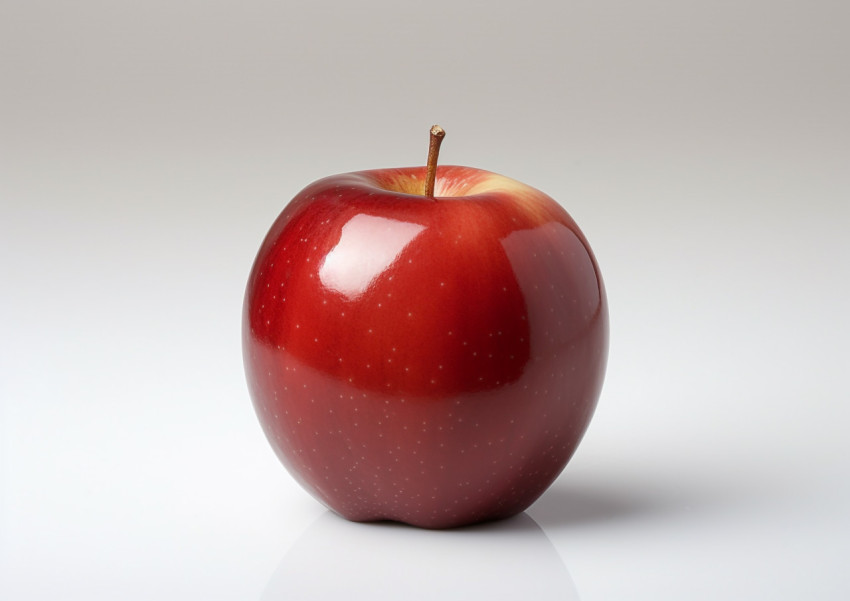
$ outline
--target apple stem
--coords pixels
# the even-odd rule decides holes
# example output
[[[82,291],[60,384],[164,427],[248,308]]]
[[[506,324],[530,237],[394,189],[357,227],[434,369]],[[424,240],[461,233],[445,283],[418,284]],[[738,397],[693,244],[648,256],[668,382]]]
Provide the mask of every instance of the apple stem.
[[[434,197],[434,191],[436,178],[437,164],[440,146],[445,135],[445,131],[438,125],[434,125],[430,130],[430,140],[427,164],[427,168],[425,186],[425,196],[430,197]]]

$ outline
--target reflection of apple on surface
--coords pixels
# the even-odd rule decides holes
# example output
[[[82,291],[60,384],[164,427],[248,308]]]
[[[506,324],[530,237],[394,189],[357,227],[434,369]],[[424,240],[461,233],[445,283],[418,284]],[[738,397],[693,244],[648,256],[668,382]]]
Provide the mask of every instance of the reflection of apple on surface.
[[[249,387],[262,427],[279,458],[306,489],[340,515],[355,521],[394,520],[433,529],[513,516],[524,510],[554,481],[574,452],[589,423],[601,389],[607,354],[607,302],[597,264],[583,233],[562,207],[538,190],[497,174],[466,167],[440,166],[433,180],[424,167],[367,171],[329,177],[309,185],[287,205],[264,240],[250,274],[244,306],[243,349]],[[433,185],[433,195],[421,194]]]
[[[261,597],[262,601],[319,600],[402,599],[406,601],[460,599],[478,600],[517,599],[576,601],[579,596],[569,570],[542,528],[527,513],[508,520],[446,531],[421,530],[389,523],[371,525],[353,524],[325,511],[292,545],[269,580]]]

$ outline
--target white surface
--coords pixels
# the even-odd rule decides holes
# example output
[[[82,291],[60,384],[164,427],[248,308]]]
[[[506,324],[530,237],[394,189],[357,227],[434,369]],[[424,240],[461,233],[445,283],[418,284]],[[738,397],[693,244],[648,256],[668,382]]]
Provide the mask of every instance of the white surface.
[[[441,598],[508,597],[583,599],[845,599],[850,597],[850,457],[848,397],[850,166],[850,12],[843,2],[644,2],[502,3],[433,1],[431,8],[394,2],[6,2],[0,11],[0,599],[213,599],[340,598],[333,587],[345,586],[348,598],[412,598],[436,590]],[[287,199],[312,180],[330,173],[424,162],[428,128],[435,121],[447,129],[442,159],[501,172],[547,191],[566,206],[590,238],[607,280],[611,307],[612,347],[607,384],[590,432],[562,477],[523,517],[467,532],[429,533],[402,527],[352,525],[333,518],[297,487],[273,457],[252,412],[242,376],[239,323],[244,282],[261,238]]]

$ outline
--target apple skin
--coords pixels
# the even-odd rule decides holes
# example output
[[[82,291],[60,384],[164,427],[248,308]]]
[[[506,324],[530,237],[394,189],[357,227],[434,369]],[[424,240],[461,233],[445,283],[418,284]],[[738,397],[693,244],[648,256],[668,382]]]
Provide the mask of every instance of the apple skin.
[[[587,429],[602,387],[608,350],[608,307],[602,278],[587,240],[567,212],[545,193],[503,176],[470,167],[439,166],[434,197],[421,196],[425,167],[365,171],[328,177],[309,185],[284,208],[262,243],[248,280],[243,313],[243,354],[249,390],[262,428],[280,460],[304,488],[335,512],[352,521],[392,520],[427,528],[447,528],[513,516],[529,507],[561,473]]]

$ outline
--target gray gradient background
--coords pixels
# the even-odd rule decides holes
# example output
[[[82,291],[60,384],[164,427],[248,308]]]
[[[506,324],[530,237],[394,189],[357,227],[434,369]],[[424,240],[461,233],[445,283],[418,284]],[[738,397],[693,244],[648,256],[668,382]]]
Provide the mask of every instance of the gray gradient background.
[[[350,588],[350,598],[411,598],[425,580],[445,598],[467,598],[488,582],[496,593],[580,599],[846,599],[850,594],[850,454],[847,380],[850,288],[850,4],[843,1],[432,2],[54,2],[0,0],[0,525],[0,595],[5,599],[212,599],[333,598],[332,581]],[[286,201],[310,181],[336,172],[423,163],[428,127],[436,121],[448,130],[442,161],[490,169],[532,184],[558,199],[581,225],[596,251],[609,291],[613,329],[609,373],[597,415],[578,454],[554,487],[518,521],[441,538],[404,528],[365,529],[330,519],[281,469],[262,436],[246,394],[241,365],[239,322],[244,282],[261,238]]]

